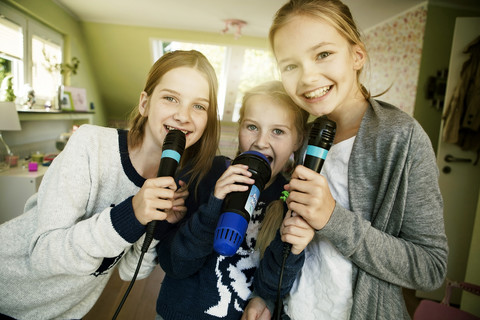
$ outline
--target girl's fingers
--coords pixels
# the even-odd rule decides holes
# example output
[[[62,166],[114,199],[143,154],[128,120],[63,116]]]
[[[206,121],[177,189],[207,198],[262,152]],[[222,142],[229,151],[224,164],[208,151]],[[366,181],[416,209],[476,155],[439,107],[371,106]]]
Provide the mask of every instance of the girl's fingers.
[[[164,177],[159,177],[155,178],[147,179],[142,187],[143,188],[167,188],[172,190],[176,190],[177,186],[173,178],[174,177],[170,177],[166,176]]]
[[[253,184],[254,180],[250,178],[252,174],[247,170],[249,166],[241,165],[240,164],[231,166],[224,172],[217,182],[215,186],[214,192],[214,196],[218,199],[224,199],[227,194],[233,192],[242,192],[248,190],[248,185]]]
[[[171,177],[159,177],[157,178],[147,179],[142,187],[132,200],[132,204],[136,218],[140,223],[144,225],[153,220],[164,220],[167,216],[167,210],[172,209],[175,195],[176,185],[174,179]],[[176,203],[180,206],[182,206],[184,202],[184,198],[177,198]]]

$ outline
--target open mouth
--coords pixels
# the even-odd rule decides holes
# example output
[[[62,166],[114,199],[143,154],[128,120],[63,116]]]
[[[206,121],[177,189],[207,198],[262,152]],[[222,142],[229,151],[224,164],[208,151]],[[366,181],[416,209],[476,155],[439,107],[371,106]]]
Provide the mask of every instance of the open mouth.
[[[178,130],[182,132],[186,135],[190,132],[189,131],[174,127],[166,125],[164,126],[167,130],[168,131]]]
[[[304,98],[305,97],[308,99],[313,99],[321,97],[328,93],[332,87],[333,86],[325,86],[304,94]]]
[[[268,159],[269,163],[272,163],[273,159],[274,158],[268,155],[263,154],[265,155],[264,156]]]

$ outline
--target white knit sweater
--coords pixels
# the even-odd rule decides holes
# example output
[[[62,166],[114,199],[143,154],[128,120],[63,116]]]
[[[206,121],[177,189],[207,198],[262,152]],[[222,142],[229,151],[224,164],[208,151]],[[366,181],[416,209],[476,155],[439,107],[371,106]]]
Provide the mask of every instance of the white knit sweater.
[[[131,204],[131,198],[145,181],[133,168],[129,159],[126,141],[126,132],[90,125],[82,125],[72,136],[64,149],[52,163],[44,177],[38,193],[28,200],[23,215],[0,225],[0,287],[2,292],[0,296],[0,313],[21,319],[78,319],[83,317],[95,303],[110,278],[115,265],[119,265],[122,278],[131,278],[136,266],[145,228],[135,218]],[[145,256],[138,278],[146,277],[155,265],[155,252],[151,249]]]

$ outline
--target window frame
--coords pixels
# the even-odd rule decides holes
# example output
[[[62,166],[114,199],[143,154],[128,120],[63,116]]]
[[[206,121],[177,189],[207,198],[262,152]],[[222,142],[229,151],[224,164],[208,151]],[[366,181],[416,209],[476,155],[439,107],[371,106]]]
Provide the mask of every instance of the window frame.
[[[225,48],[225,53],[223,69],[218,76],[219,85],[218,92],[218,110],[220,120],[226,122],[236,122],[238,119],[238,114],[239,108],[237,100],[238,94],[240,93],[239,88],[242,78],[243,67],[247,50],[261,50],[267,52],[268,49],[242,45],[232,45],[185,40],[158,38],[150,38],[150,44],[153,63],[164,54],[162,42],[176,42],[192,44],[217,46]],[[271,80],[279,80],[280,78],[276,68],[274,69]],[[273,58],[272,63],[276,64]]]
[[[60,47],[61,55],[61,63],[64,63],[64,35],[52,28],[39,21],[4,3],[0,3],[0,14],[12,22],[22,27],[23,39],[23,60],[19,63],[23,65],[23,79],[16,79],[15,82],[17,89],[15,93],[17,96],[21,94],[25,84],[32,84],[33,78],[32,42],[33,36],[36,36],[44,40],[52,42]],[[37,100],[37,104],[43,104],[47,98],[41,96]],[[63,83],[63,75],[60,74],[58,86]]]

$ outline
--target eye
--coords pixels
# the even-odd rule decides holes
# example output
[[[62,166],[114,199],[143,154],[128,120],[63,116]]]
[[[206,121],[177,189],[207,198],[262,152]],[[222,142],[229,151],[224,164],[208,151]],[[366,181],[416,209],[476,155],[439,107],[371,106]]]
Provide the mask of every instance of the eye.
[[[273,133],[276,135],[280,135],[284,134],[284,131],[280,129],[273,129]]]
[[[329,52],[322,52],[317,55],[317,60],[319,60],[327,58],[331,53]]]
[[[290,64],[292,65],[288,65],[283,68],[283,71],[290,71],[296,68],[296,65]]]
[[[246,125],[247,130],[252,131],[258,130],[257,129],[257,127],[256,126],[252,124],[247,124],[249,125]]]
[[[199,104],[197,104],[193,105],[193,107],[194,109],[202,111],[206,110],[208,109],[204,106]]]
[[[164,96],[163,99],[167,100],[169,102],[177,102],[177,101],[174,97],[168,96]]]

